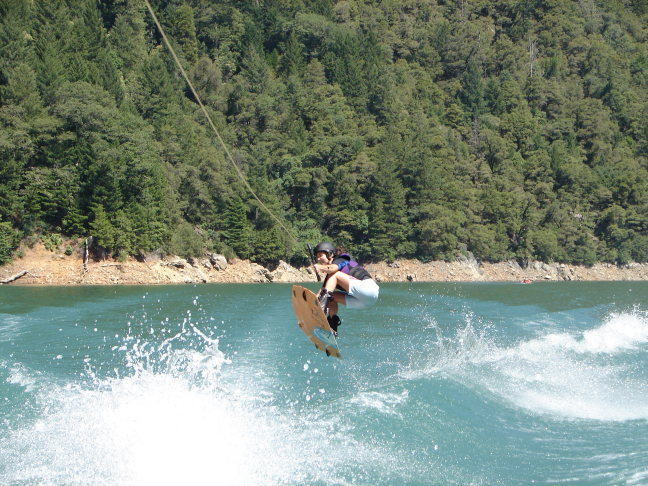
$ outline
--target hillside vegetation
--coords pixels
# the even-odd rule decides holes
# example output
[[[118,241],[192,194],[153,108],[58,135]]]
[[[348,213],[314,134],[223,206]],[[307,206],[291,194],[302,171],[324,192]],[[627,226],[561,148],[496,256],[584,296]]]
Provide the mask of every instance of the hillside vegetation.
[[[648,53],[646,48],[648,0],[387,0],[383,1],[273,0],[160,0],[151,2],[236,163],[255,192],[294,234],[288,235],[260,206],[241,182],[182,77],[142,0],[0,0],[0,264],[9,261],[20,243],[92,235],[96,251],[122,258],[161,248],[185,256],[215,251],[264,263],[283,259],[302,264],[306,257],[300,242],[329,239],[342,244],[362,262],[414,257],[423,261],[450,259],[466,249],[483,261],[538,260],[590,265],[596,262],[648,262]]]

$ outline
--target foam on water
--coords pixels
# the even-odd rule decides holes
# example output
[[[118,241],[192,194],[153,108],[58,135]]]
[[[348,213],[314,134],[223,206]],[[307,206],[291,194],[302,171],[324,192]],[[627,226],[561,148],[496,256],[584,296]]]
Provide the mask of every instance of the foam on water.
[[[0,314],[0,322],[2,322],[2,332],[0,332],[0,342],[8,342],[15,338],[19,333],[21,329],[22,325],[21,319],[17,316],[6,314]]]
[[[28,478],[47,484],[78,483],[151,484],[190,483],[206,479],[200,469],[174,467],[174,464],[187,464],[195,462],[215,463],[224,477],[240,477],[242,485],[254,482],[254,473],[244,465],[247,451],[252,440],[255,417],[237,413],[225,402],[198,390],[190,390],[183,381],[170,377],[148,376],[115,380],[109,390],[75,391],[62,389],[43,397],[54,411],[45,410],[32,426],[15,431],[3,444],[7,473],[15,472],[16,476],[6,478],[14,481]]]
[[[361,409],[370,408],[378,411],[383,414],[390,415],[395,415],[402,418],[402,414],[398,410],[399,405],[403,404],[408,399],[408,392],[406,390],[399,394],[393,393],[385,393],[372,391],[362,392],[350,399],[349,402],[350,403]]]
[[[636,311],[631,313],[612,314],[598,327],[579,333],[552,333],[507,347],[501,347],[483,335],[477,336],[470,323],[452,339],[439,337],[431,360],[422,371],[408,374],[411,379],[423,373],[442,374],[473,388],[484,389],[510,404],[534,413],[550,414],[556,417],[610,421],[648,420],[648,385],[643,377],[635,375],[635,363],[637,356],[645,357],[648,340],[648,319],[645,314]]]
[[[89,362],[84,382],[57,384],[19,364],[2,363],[11,383],[29,390],[33,397],[34,416],[30,421],[22,419],[1,434],[0,483],[74,484],[134,484],[141,485],[180,484],[300,484],[320,481],[340,484],[335,475],[346,469],[347,477],[360,479],[368,472],[384,471],[385,475],[408,470],[407,463],[389,448],[376,448],[373,442],[363,443],[347,433],[349,429],[340,424],[329,408],[300,409],[297,399],[292,404],[277,406],[269,399],[260,400],[260,393],[250,393],[249,382],[244,390],[223,382],[223,377],[232,370],[231,362],[218,348],[218,340],[209,337],[189,323],[180,333],[159,343],[145,341],[129,335],[114,350],[123,352],[129,373],[114,371],[115,377],[100,377]],[[369,395],[363,401],[368,407],[378,403],[387,410],[406,399],[406,394],[383,399]],[[349,457],[353,457],[353,468],[349,471]]]
[[[32,374],[21,364],[16,364],[9,367],[5,361],[1,361],[0,364],[3,368],[8,368],[9,374],[5,382],[17,385],[23,388],[28,392],[30,392],[37,388],[37,385],[39,381],[38,377]]]
[[[217,342],[204,336],[206,341],[203,350],[174,349],[134,340],[126,356],[132,375],[121,378],[97,378],[92,369],[88,370],[89,382],[58,385],[46,381],[20,364],[10,366],[8,382],[36,393],[34,408],[38,409],[37,417],[27,426],[24,422],[2,438],[4,481],[36,481],[40,484],[181,484],[206,483],[215,469],[196,467],[177,467],[182,464],[208,464],[216,466],[219,476],[241,484],[261,484],[263,478],[272,477],[274,464],[266,462],[267,455],[256,444],[269,444],[275,432],[269,425],[243,402],[233,400],[218,387],[217,375],[227,361],[217,347]],[[277,474],[283,474],[281,467],[276,467]]]
[[[612,314],[602,326],[584,332],[579,337],[567,333],[549,334],[542,339],[529,342],[524,346],[530,353],[550,351],[556,348],[583,354],[613,353],[621,351],[636,349],[641,345],[648,342],[648,322],[645,315],[636,312],[628,314]]]

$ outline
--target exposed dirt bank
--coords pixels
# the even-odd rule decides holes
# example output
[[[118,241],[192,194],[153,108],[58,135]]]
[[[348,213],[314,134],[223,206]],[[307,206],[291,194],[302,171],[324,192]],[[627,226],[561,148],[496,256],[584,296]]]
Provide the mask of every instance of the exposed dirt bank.
[[[159,258],[151,254],[145,263],[131,259],[124,262],[112,261],[90,261],[85,267],[78,247],[71,255],[46,250],[40,242],[31,249],[25,248],[23,258],[16,258],[12,264],[0,267],[0,282],[25,271],[29,272],[14,281],[9,285],[74,285],[201,283],[241,283],[298,282],[317,281],[309,268],[296,269],[282,261],[273,271],[245,260],[226,261],[221,256],[212,255],[189,262],[173,256]],[[494,264],[480,263],[473,259],[462,258],[463,261],[422,263],[414,260],[401,260],[391,263],[378,263],[365,265],[378,282],[413,282],[520,281],[527,279],[534,281],[559,281],[563,280],[588,281],[633,281],[648,280],[648,264],[632,264],[621,267],[609,264],[598,264],[591,268],[576,266],[533,262],[523,268],[514,261]]]

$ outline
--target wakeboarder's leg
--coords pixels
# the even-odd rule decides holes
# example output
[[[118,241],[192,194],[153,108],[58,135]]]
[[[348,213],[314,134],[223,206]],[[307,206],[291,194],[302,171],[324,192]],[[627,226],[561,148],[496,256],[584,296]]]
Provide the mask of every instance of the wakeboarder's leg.
[[[333,297],[329,304],[329,315],[327,319],[335,337],[337,338],[338,334],[338,326],[341,325],[341,320],[338,315],[338,303],[346,305],[346,293],[337,291],[333,293]]]
[[[330,295],[331,297],[327,298],[328,316],[327,318],[330,326],[335,336],[337,337],[337,328],[342,323],[338,315],[338,303],[346,305],[346,292],[334,291],[338,285],[348,292],[350,285],[350,278],[347,274],[340,272],[336,272],[328,277],[326,284],[322,291],[326,296]],[[324,297],[320,298],[320,303],[322,303]]]
[[[338,327],[341,323],[341,321],[338,315],[329,315],[327,318],[330,327],[333,332],[334,335],[337,339],[338,333]]]
[[[338,285],[348,292],[350,287],[350,278],[347,274],[340,272],[336,272],[328,277],[327,281],[325,286],[327,290],[333,292]]]
[[[318,300],[321,307],[325,315],[329,312],[329,308],[330,304],[333,299],[333,292],[332,292],[325,288],[322,288],[318,295]]]

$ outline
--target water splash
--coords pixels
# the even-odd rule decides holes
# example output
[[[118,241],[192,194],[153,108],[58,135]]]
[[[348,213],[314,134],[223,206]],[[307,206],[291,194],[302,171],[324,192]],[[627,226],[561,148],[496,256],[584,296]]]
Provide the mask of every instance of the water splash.
[[[35,380],[36,373],[24,367],[14,366],[11,377],[16,384],[34,390],[35,414],[31,421],[21,420],[19,428],[9,429],[0,436],[3,453],[0,462],[0,483],[157,485],[162,484],[208,484],[213,483],[250,485],[324,483],[339,484],[339,476],[360,481],[377,471],[383,471],[385,476],[404,473],[411,467],[388,447],[376,448],[373,442],[363,442],[349,435],[349,428],[341,425],[329,406],[315,407],[275,404],[271,397],[260,400],[261,392],[251,393],[250,383],[242,392],[229,375],[233,370],[232,362],[219,348],[219,339],[208,336],[209,328],[200,329],[185,319],[176,333],[156,332],[165,339],[144,339],[129,332],[110,350],[122,355],[124,366],[114,369],[114,376],[100,376],[107,371],[87,362],[86,381],[58,385],[47,380]],[[393,407],[406,399],[406,394],[385,399],[385,407]],[[308,372],[318,373],[318,369],[309,367]],[[353,466],[349,465],[349,457],[354,457]]]
[[[549,414],[557,418],[586,419],[606,421],[648,420],[648,383],[635,373],[635,353],[645,353],[648,342],[648,317],[635,309],[635,313],[612,313],[600,326],[580,333],[552,333],[507,347],[500,347],[483,334],[477,336],[470,321],[451,338],[444,337],[438,328],[436,348],[430,351],[431,357],[423,368],[405,375],[409,380],[424,375],[433,376],[442,375],[469,387],[484,391],[512,405],[533,413]]]
[[[583,332],[581,336],[575,336],[565,333],[548,335],[543,338],[544,342],[540,341],[530,342],[530,346],[538,345],[541,351],[544,347],[551,349],[555,348],[573,351],[579,353],[608,353],[622,352],[628,350],[638,349],[640,345],[648,342],[648,321],[645,315],[637,310],[628,314],[621,314],[615,313],[610,315],[602,326]]]
[[[398,407],[405,402],[406,402],[409,394],[407,389],[399,394],[395,393],[375,392],[377,391],[366,392],[362,392],[349,400],[349,403],[362,410],[369,408],[376,410],[381,413],[387,415],[394,415],[403,418],[402,414],[398,411]]]

